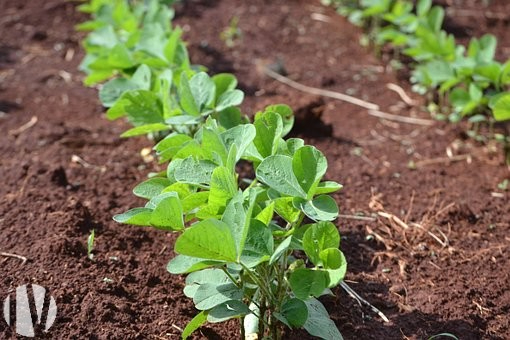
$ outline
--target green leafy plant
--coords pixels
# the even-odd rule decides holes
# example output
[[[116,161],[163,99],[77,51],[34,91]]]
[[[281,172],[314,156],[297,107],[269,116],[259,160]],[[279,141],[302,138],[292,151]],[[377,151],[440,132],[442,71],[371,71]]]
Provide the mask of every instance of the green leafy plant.
[[[297,138],[284,139],[291,129],[294,121],[292,110],[287,105],[273,105],[254,115],[253,123],[237,108],[245,95],[237,88],[237,79],[230,74],[206,75],[202,67],[190,65],[180,31],[172,28],[169,21],[173,12],[158,1],[94,0],[80,8],[92,14],[93,19],[79,26],[82,30],[91,30],[84,44],[87,54],[80,68],[87,73],[86,85],[106,81],[100,88],[99,95],[110,119],[125,117],[135,127],[123,133],[125,137],[148,134],[159,141],[154,148],[161,163],[168,162],[166,171],[156,174],[134,188],[133,194],[148,201],[145,205],[115,216],[116,222],[180,233],[173,250],[178,254],[167,266],[171,274],[187,274],[184,294],[192,299],[199,313],[184,330],[182,337],[186,338],[206,322],[220,322],[235,318],[241,320],[242,337],[252,334],[280,339],[283,327],[303,328],[313,335],[326,339],[341,339],[341,335],[318,298],[340,283],[346,273],[346,260],[340,249],[340,236],[333,222],[338,214],[337,204],[328,194],[342,188],[337,182],[323,181],[328,162],[320,151]],[[251,164],[254,176],[239,171],[239,162]],[[93,248],[93,236],[89,240],[89,250]]]
[[[400,52],[412,58],[415,62],[411,80],[414,84],[413,89],[422,94],[438,92],[439,108],[448,114],[450,120],[455,122],[466,116],[476,116],[475,121],[479,121],[479,114],[486,114],[491,120],[502,121],[510,119],[510,95],[508,91],[510,84],[510,60],[502,64],[494,60],[497,43],[496,38],[489,34],[471,40],[467,49],[463,46],[456,44],[454,36],[442,29],[445,12],[441,6],[433,6],[431,0],[420,0],[414,3],[402,0],[387,0],[383,1],[363,0],[356,1],[348,0],[328,0],[324,3],[337,6],[341,14],[348,16],[352,22],[368,27],[372,39],[377,45],[388,44],[392,46],[397,56]]]
[[[330,222],[336,218],[338,211],[335,201],[326,194],[342,188],[338,183],[321,180],[327,170],[327,160],[318,150],[299,139],[284,140],[285,124],[283,118],[288,116],[289,107],[279,105],[270,107],[257,115],[253,124],[242,124],[226,129],[210,118],[191,139],[177,147],[172,146],[172,156],[165,177],[154,177],[134,188],[134,194],[149,200],[144,207],[136,208],[114,217],[117,222],[151,227],[180,233],[174,248],[179,255],[168,264],[168,271],[174,274],[188,274],[184,294],[193,299],[197,309],[201,311],[185,330],[184,337],[205,322],[219,322],[234,318],[243,318],[243,334],[256,333],[279,339],[282,325],[294,328],[304,327],[310,334],[327,339],[339,339],[340,335],[323,306],[316,298],[327,293],[341,281],[346,271],[345,257],[339,249],[340,239],[336,226]],[[240,185],[248,180],[236,172],[235,164],[241,160],[252,161],[256,176],[244,187]],[[304,223],[305,218],[313,223]]]

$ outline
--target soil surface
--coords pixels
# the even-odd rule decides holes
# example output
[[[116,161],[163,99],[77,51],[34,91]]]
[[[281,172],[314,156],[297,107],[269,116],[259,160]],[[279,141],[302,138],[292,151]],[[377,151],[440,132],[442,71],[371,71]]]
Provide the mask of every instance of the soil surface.
[[[293,133],[322,150],[330,161],[327,177],[343,184],[346,188],[335,196],[342,210],[337,223],[343,237],[341,246],[350,264],[346,282],[360,295],[383,312],[390,319],[387,323],[339,289],[323,301],[345,339],[423,339],[447,331],[463,339],[510,339],[510,190],[497,186],[510,176],[501,148],[496,142],[478,143],[466,137],[467,126],[436,122],[427,126],[383,120],[352,104],[302,93],[263,74],[263,66],[276,67],[290,78],[306,85],[349,94],[374,103],[390,114],[430,119],[422,107],[424,100],[411,93],[409,84],[358,42],[362,32],[316,0],[271,1],[193,0],[178,8],[176,22],[184,28],[193,63],[206,65],[212,73],[233,72],[247,96],[243,109],[251,114],[273,103],[288,103],[295,111],[298,119]],[[79,43],[84,35],[75,32],[74,26],[88,17],[75,11],[73,2],[58,0],[48,2],[1,0],[0,9],[0,126],[4,132],[0,137],[0,293],[2,301],[20,285],[30,283],[48,287],[58,306],[58,316],[50,332],[39,338],[58,339],[178,339],[181,330],[196,313],[190,301],[182,295],[183,277],[169,275],[164,268],[172,255],[173,234],[115,224],[111,216],[141,204],[130,190],[158,166],[142,157],[139,150],[152,144],[145,138],[124,140],[118,137],[128,124],[106,121],[95,89],[85,88],[76,66],[84,55]],[[481,1],[443,1],[457,15],[448,17],[448,28],[471,36],[491,32],[499,37],[498,59],[510,58],[509,4],[502,0],[484,6]],[[223,325],[206,325],[195,338],[233,339],[239,336],[234,321]],[[234,16],[239,18],[240,37],[228,48],[220,36]],[[397,84],[417,102],[407,106],[397,93],[387,88],[390,83]],[[96,236],[93,261],[87,258],[87,239],[93,229]],[[15,331],[0,319],[1,339],[16,338]],[[302,332],[288,333],[287,339],[310,338]],[[26,257],[26,263],[8,254]]]

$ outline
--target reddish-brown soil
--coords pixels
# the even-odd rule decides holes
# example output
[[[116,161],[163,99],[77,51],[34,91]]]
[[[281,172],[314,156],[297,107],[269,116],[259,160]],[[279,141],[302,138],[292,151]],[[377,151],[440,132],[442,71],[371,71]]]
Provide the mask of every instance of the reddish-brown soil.
[[[388,324],[339,289],[324,302],[345,339],[423,339],[446,331],[463,339],[510,339],[510,192],[499,189],[497,184],[510,177],[500,146],[494,143],[478,144],[465,137],[466,124],[450,125],[438,122],[429,127],[381,120],[350,104],[301,93],[263,75],[257,65],[276,63],[283,65],[289,77],[304,84],[349,93],[380,105],[382,110],[399,115],[429,118],[418,105],[408,108],[386,84],[397,83],[410,93],[410,86],[387,68],[368,50],[357,44],[362,32],[316,1],[219,0],[215,1],[189,1],[178,9],[176,22],[185,28],[193,63],[206,65],[212,72],[235,72],[248,96],[243,109],[250,114],[272,103],[288,103],[298,114],[294,133],[322,150],[331,164],[327,176],[344,184],[345,190],[335,195],[344,216],[336,222],[343,236],[342,248],[349,262],[348,284],[389,318]],[[49,288],[59,307],[56,322],[44,339],[177,339],[182,329],[195,313],[192,303],[181,294],[184,278],[168,275],[164,266],[172,256],[173,234],[115,224],[110,217],[142,203],[131,195],[131,188],[157,166],[145,163],[139,152],[152,143],[145,139],[121,140],[118,136],[128,125],[105,120],[95,89],[83,88],[77,66],[83,55],[79,42],[84,35],[75,32],[73,26],[87,17],[76,12],[71,2],[59,0],[45,2],[5,0],[0,1],[0,146],[0,251],[25,256],[28,262],[0,255],[0,297],[1,301],[20,284],[35,283]],[[486,18],[485,12],[508,14],[510,9],[506,1],[495,1],[487,8],[476,2],[468,6],[470,17],[448,18],[449,26],[475,36],[490,30],[501,38],[498,58],[510,58],[509,18]],[[239,337],[235,323],[203,327],[196,338],[229,339]],[[242,36],[231,49],[219,37],[233,16],[238,16]],[[93,229],[96,233],[93,262],[87,258],[87,238]],[[14,331],[0,318],[0,339],[16,338]],[[299,332],[287,335],[289,339],[309,337]],[[462,8],[453,1],[446,2],[455,8]]]

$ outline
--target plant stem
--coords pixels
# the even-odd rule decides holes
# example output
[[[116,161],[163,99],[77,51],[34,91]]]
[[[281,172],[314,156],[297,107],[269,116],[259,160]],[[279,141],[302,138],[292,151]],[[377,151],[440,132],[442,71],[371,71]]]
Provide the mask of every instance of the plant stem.
[[[233,277],[223,265],[221,268],[223,271],[232,282],[233,283],[235,284],[237,288],[241,289],[242,288],[242,284],[238,282]]]
[[[275,298],[270,290],[266,287],[265,282],[261,281],[258,277],[253,274],[250,269],[245,266],[244,264],[240,263],[243,268],[250,278],[258,285],[261,290],[261,291],[265,296],[274,300],[275,300]]]

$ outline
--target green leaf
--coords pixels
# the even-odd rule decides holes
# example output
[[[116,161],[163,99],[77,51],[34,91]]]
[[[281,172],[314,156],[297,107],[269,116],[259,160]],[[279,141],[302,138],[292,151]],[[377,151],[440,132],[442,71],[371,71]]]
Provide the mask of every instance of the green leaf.
[[[218,265],[223,264],[223,262],[211,261],[183,255],[178,255],[172,259],[167,265],[167,271],[172,274],[182,274],[194,272],[207,268]]]
[[[314,195],[325,194],[335,192],[343,188],[344,187],[340,184],[336,182],[332,181],[326,181],[318,184],[318,186],[316,187]]]
[[[90,234],[87,239],[87,257],[91,260],[93,260],[94,254],[92,253],[94,248],[95,235],[95,231],[93,228]]]
[[[133,190],[134,195],[146,199],[150,199],[158,195],[167,187],[172,184],[171,181],[166,178],[160,177],[153,177],[137,185]]]
[[[330,318],[328,313],[320,301],[312,298],[304,302],[307,306],[308,310],[308,317],[303,327],[310,335],[318,337],[327,340],[343,340],[342,336],[338,330],[335,324]]]
[[[207,191],[202,191],[194,193],[193,193],[185,197],[182,201],[183,210],[185,213],[189,213],[192,210],[200,207],[206,204],[208,200],[209,196],[209,192]]]
[[[483,93],[481,89],[476,85],[473,83],[472,82],[469,86],[469,93],[471,101],[478,103],[482,99],[483,95]]]
[[[110,107],[114,105],[116,101],[120,98],[122,94],[128,91],[138,89],[138,86],[129,79],[123,78],[115,78],[105,83],[101,88],[99,92],[99,97],[102,104],[106,107]]]
[[[213,76],[212,79],[215,84],[216,88],[216,101],[218,101],[218,98],[226,92],[229,91],[234,90],[236,87],[238,82],[235,76],[231,74],[227,73],[221,73]]]
[[[134,225],[145,226],[150,226],[150,220],[152,213],[152,209],[144,208],[134,208],[124,213],[116,215],[113,218],[116,222],[121,223]]]
[[[319,181],[324,175],[327,169],[327,161],[323,154],[314,147],[312,146],[303,146],[296,151],[292,159],[292,168],[296,178],[303,189],[308,195],[311,198]]]
[[[131,137],[153,133],[168,130],[170,130],[171,127],[165,124],[161,123],[155,123],[151,124],[148,124],[132,128],[122,133],[120,137],[126,138],[127,137]]]
[[[115,109],[121,112],[124,111],[130,121],[134,126],[157,123],[164,123],[162,105],[157,95],[151,91],[141,90],[132,90],[134,91],[129,91],[123,94],[120,100],[121,106],[116,109],[116,105],[110,109]],[[111,114],[109,109],[107,118],[112,119],[123,115],[115,111]]]
[[[486,63],[492,62],[494,58],[497,45],[497,40],[495,36],[491,34],[486,34],[480,38],[479,41],[480,46],[480,50],[477,56],[477,59],[479,62]]]
[[[241,300],[243,296],[243,291],[238,288],[235,284],[231,283],[218,284],[214,283],[207,283],[200,285],[193,297],[193,300],[197,309],[202,310],[207,310],[215,307],[225,302],[232,300]]]
[[[263,209],[255,218],[263,223],[267,226],[271,221],[273,219],[275,203],[273,200],[272,202]]]
[[[508,93],[497,99],[498,100],[494,103],[493,110],[493,114],[495,119],[499,121],[510,120],[510,93]]]
[[[442,60],[434,60],[425,64],[428,76],[429,76],[432,82],[433,86],[436,86],[450,79],[455,77],[454,71],[450,63]]]
[[[233,318],[239,318],[251,313],[251,310],[245,304],[240,301],[236,300],[230,300],[218,305],[211,310],[210,310],[208,315],[207,320],[212,323],[216,323],[226,321]]]
[[[311,296],[320,296],[323,291],[327,288],[329,278],[327,272],[320,270],[314,270],[306,268],[298,268],[292,272],[289,278],[289,283],[292,290],[296,297],[302,300],[306,300]]]
[[[433,6],[435,7],[432,7],[428,14],[428,18],[427,19],[430,29],[434,32],[439,32],[441,29],[443,22],[445,14],[444,9],[438,6]]]
[[[502,69],[502,65],[497,62],[493,62],[486,64],[477,66],[474,71],[473,77],[476,82],[481,82],[488,81],[495,85],[495,86],[499,86],[500,77]]]
[[[236,161],[238,161],[242,156],[247,148],[252,142],[256,135],[256,131],[255,127],[251,124],[242,124],[229,129],[220,135],[225,145],[227,150],[230,150],[233,145],[235,145],[237,149],[236,156]]]
[[[154,148],[157,152],[160,157],[163,161],[169,160],[174,157],[177,152],[182,148],[184,144],[192,139],[191,137],[184,134],[170,134],[158,143]]]
[[[202,128],[202,147],[205,152],[208,159],[216,162],[221,165],[226,165],[227,158],[228,154],[227,149],[220,136],[216,132],[209,128]]]
[[[181,202],[176,192],[175,195],[171,196],[164,194],[165,196],[157,205],[154,210],[151,217],[150,224],[160,229],[167,230],[175,231],[184,229],[183,212]]]
[[[222,217],[222,221],[226,223],[230,228],[232,234],[236,245],[237,255],[242,253],[249,228],[249,225],[246,225],[246,213],[243,205],[244,199],[242,192],[235,193],[234,189],[234,195],[231,200],[232,195],[231,197],[229,193],[227,200],[230,199],[227,205]],[[227,170],[226,174],[230,175]]]
[[[286,141],[287,147],[291,155],[295,155],[293,154],[300,148],[304,146],[304,140],[300,138],[290,138]]]
[[[208,315],[208,311],[202,311],[194,317],[187,325],[183,331],[182,335],[182,339],[185,340],[194,332],[207,322]]]
[[[176,64],[175,59],[177,58],[175,58],[180,41],[182,33],[182,30],[179,28],[175,28],[168,39],[167,42],[164,47],[163,52],[165,56],[167,61],[171,64]]]
[[[154,63],[154,64],[159,66],[163,66],[167,64],[165,54],[164,56],[165,37],[165,33],[162,26],[157,23],[150,22],[146,22],[143,26],[140,31],[140,37],[135,47],[137,51],[144,52],[149,57],[143,61],[150,66]]]
[[[237,257],[236,246],[229,227],[223,222],[212,219],[199,222],[188,228],[184,232],[176,241],[174,249],[179,254],[206,259],[231,262],[235,262]]]
[[[277,113],[281,116],[282,120],[283,127],[281,137],[286,136],[291,130],[294,124],[294,115],[292,110],[288,105],[282,104],[278,104],[276,105],[272,105],[265,108],[265,112],[275,112]]]
[[[242,124],[246,122],[246,118],[242,114],[239,108],[235,107],[230,107],[225,109],[218,113],[214,116],[219,122],[221,126],[226,127],[224,128],[229,129]]]
[[[336,269],[326,269],[327,272],[329,277],[328,284],[328,288],[332,288],[336,286],[344,279],[347,269],[347,262],[343,253],[341,252],[340,251],[341,260],[340,258],[341,263],[340,267]],[[332,249],[334,248],[330,248],[328,249]]]
[[[186,277],[186,285],[184,289],[184,295],[190,298],[193,298],[200,286],[209,283],[217,285],[223,284],[231,282],[229,278],[222,269],[213,268],[215,269],[206,269],[192,273]]]
[[[456,112],[462,112],[464,108],[470,101],[470,96],[468,92],[464,89],[459,87],[454,89],[450,92],[449,97],[450,101]]]
[[[183,71],[180,81],[180,85],[178,89],[178,93],[180,100],[180,104],[186,113],[193,116],[200,116],[200,109],[198,105],[195,101],[189,82],[187,75]]]
[[[341,251],[337,248],[328,248],[323,250],[319,252],[319,257],[322,263],[321,264],[324,268],[329,269],[335,270],[340,268],[343,262],[342,261],[342,255]]]
[[[264,158],[274,154],[278,146],[278,142],[282,136],[283,130],[282,120],[280,115],[274,112],[267,112],[256,117],[254,124],[256,131],[256,136],[253,142],[260,155]]]
[[[300,210],[295,208],[293,204],[293,197],[283,197],[274,199],[275,205],[275,210],[277,214],[288,222],[291,223],[295,222],[299,218]]]
[[[244,93],[242,91],[238,90],[232,90],[224,93],[219,97],[215,108],[217,111],[221,111],[230,107],[240,105],[243,101],[244,97]]]
[[[135,65],[129,51],[125,45],[119,43],[114,46],[110,51],[108,55],[108,62],[113,68],[126,69],[134,66]]]
[[[105,83],[101,88],[99,92],[99,96],[102,103],[105,107],[110,107],[126,92],[132,90],[149,90],[151,83],[151,69],[146,65],[140,65],[133,75],[130,79],[122,78],[115,78]]]
[[[308,317],[308,309],[305,303],[301,300],[296,298],[292,298],[284,302],[281,309],[281,313],[285,318],[288,322],[291,327],[299,328],[304,325]]]
[[[201,72],[196,74],[188,81],[184,72],[181,78],[181,90],[180,95],[181,101],[181,105],[188,114],[197,116],[202,113],[213,103],[215,95],[215,84],[205,72]]]
[[[293,171],[292,167],[293,160],[291,157],[283,155],[273,155],[275,156],[270,156],[264,159],[258,167],[256,171],[256,175],[259,180],[279,192],[286,195],[306,198],[307,195],[301,187]]]
[[[269,261],[274,249],[274,243],[273,236],[270,229],[260,221],[256,220],[252,220],[249,226],[249,230],[247,236],[240,261],[249,268],[251,268],[265,261]]]
[[[90,33],[87,38],[87,43],[91,45],[102,46],[109,48],[116,45],[118,42],[118,38],[112,26],[108,25]]]
[[[280,243],[272,255],[271,255],[269,263],[271,265],[273,264],[280,259],[280,258],[286,251],[289,247],[291,243],[292,239],[291,235],[284,240]]]
[[[427,14],[430,9],[432,5],[432,0],[419,0],[416,6],[416,11],[418,16],[421,17]]]
[[[329,248],[339,248],[340,242],[340,236],[336,227],[332,222],[320,222],[311,225],[306,231],[303,236],[303,248],[306,254],[315,265],[319,265],[321,263],[320,252]]]
[[[196,116],[185,114],[181,114],[180,110],[176,110],[177,114],[170,117],[165,120],[166,123],[170,125],[180,126],[181,125],[190,125],[203,124],[203,120],[201,116]]]
[[[294,198],[293,203],[294,207],[302,211],[311,219],[315,221],[331,221],[337,218],[339,210],[337,205],[333,198],[329,196],[325,195],[321,195],[311,200],[305,200],[301,198],[297,197]]]
[[[210,191],[208,203],[209,207],[215,211],[215,213],[221,213],[226,206],[228,201],[236,195],[238,191],[237,181],[232,172],[227,168],[222,166],[214,169],[210,182]]]
[[[182,161],[178,168],[175,169],[174,175],[176,180],[180,182],[185,183],[197,185],[205,185],[210,183],[213,172],[218,166],[210,161],[196,160],[191,156]]]

